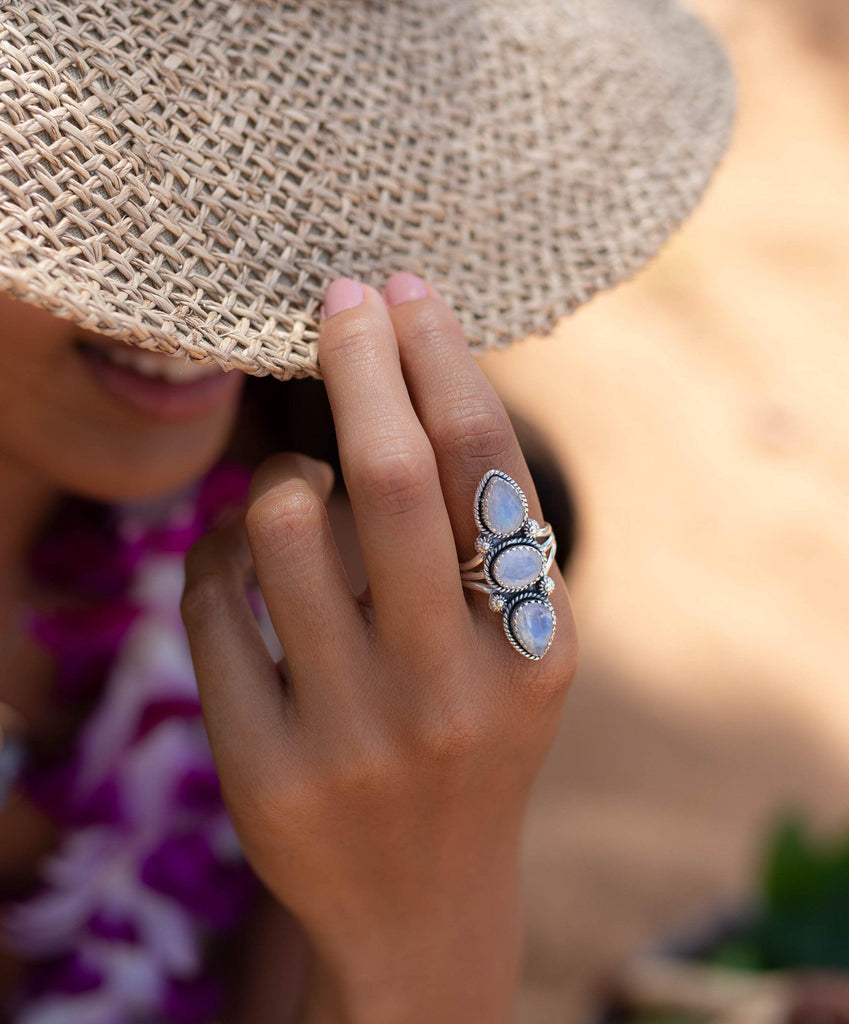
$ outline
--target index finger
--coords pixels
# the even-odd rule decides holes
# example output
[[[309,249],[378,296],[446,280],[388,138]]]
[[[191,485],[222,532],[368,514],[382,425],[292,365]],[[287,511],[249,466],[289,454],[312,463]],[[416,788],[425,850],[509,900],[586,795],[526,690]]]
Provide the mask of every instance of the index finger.
[[[245,591],[252,564],[243,522],[237,521],[206,535],[191,548],[186,559],[185,584],[181,606],[206,727],[217,766],[223,778],[236,779],[242,776],[247,752],[257,755],[260,761],[279,747],[279,735],[285,729],[287,700],[280,674],[266,644]]]

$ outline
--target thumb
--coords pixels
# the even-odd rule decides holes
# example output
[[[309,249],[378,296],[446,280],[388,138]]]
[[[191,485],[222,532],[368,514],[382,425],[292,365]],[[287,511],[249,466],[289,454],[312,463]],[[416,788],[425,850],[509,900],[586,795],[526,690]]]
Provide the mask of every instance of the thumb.
[[[328,463],[297,452],[282,452],[274,455],[263,461],[255,471],[251,481],[247,504],[251,505],[280,484],[294,478],[303,479],[318,496],[326,503],[331,495],[335,476],[333,468]]]

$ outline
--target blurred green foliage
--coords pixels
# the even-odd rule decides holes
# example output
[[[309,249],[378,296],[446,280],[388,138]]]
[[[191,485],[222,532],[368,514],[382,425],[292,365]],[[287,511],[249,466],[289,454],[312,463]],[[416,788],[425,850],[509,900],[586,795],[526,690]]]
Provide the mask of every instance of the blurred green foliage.
[[[784,815],[774,827],[768,839],[761,870],[757,904],[750,924],[713,948],[704,950],[701,960],[724,968],[759,971],[801,968],[849,970],[849,834],[828,839],[816,839],[799,816]],[[630,1024],[706,1024],[706,1017],[673,1011],[631,1009],[617,1014],[614,1020]]]
[[[787,968],[824,968],[849,970],[849,834],[829,839],[816,839],[796,816],[783,818],[774,828],[764,860],[759,904],[751,931],[721,945],[710,958],[711,962],[753,970],[767,970]]]

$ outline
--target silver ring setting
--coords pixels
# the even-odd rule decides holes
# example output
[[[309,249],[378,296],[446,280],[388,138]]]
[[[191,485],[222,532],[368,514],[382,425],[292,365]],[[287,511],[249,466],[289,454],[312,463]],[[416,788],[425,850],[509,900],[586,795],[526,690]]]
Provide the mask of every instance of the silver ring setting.
[[[475,544],[477,555],[459,565],[463,586],[489,594],[489,607],[502,614],[505,633],[512,646],[527,658],[538,661],[550,647],[556,627],[556,617],[548,596],[554,588],[554,581],[548,574],[556,553],[556,541],[549,523],[540,524],[531,518],[523,489],[506,472],[492,468],[483,477],[478,486],[474,502],[474,518],[479,531]]]

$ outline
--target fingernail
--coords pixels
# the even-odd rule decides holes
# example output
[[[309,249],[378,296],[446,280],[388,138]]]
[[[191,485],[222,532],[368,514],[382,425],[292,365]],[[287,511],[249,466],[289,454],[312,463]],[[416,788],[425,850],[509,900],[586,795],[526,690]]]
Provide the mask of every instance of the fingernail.
[[[335,481],[335,472],[333,466],[322,460],[318,462],[319,472],[322,478],[322,496],[329,494]]]
[[[392,307],[407,302],[428,297],[428,288],[424,281],[414,274],[407,272],[399,272],[389,278],[384,288],[383,295],[388,306]]]
[[[355,308],[362,304],[364,300],[364,292],[362,287],[357,281],[347,278],[340,278],[333,281],[328,288],[325,294],[324,304],[322,308],[322,319],[327,319],[341,312]]]

